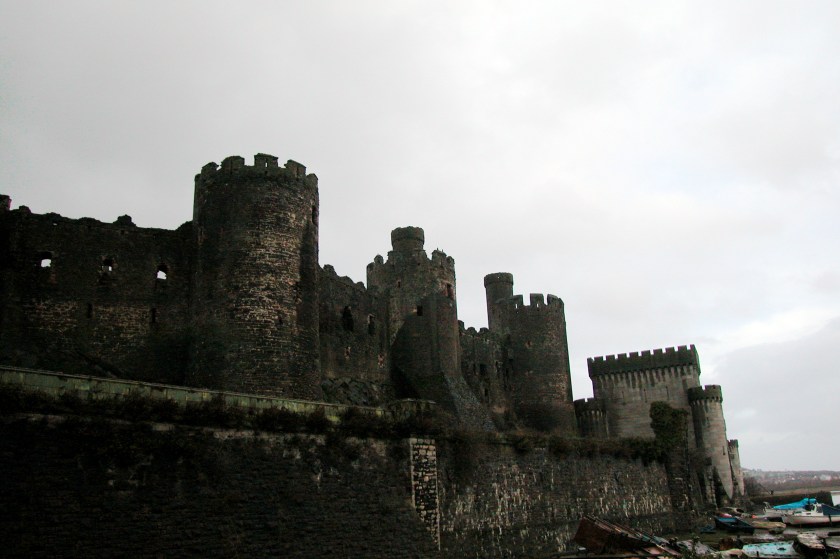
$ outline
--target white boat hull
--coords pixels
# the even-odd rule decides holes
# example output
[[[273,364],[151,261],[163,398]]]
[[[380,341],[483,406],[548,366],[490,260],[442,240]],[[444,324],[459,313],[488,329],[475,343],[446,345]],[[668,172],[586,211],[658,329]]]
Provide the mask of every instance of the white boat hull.
[[[783,517],[784,523],[791,526],[819,526],[840,525],[840,516],[829,516],[821,514],[794,514]]]

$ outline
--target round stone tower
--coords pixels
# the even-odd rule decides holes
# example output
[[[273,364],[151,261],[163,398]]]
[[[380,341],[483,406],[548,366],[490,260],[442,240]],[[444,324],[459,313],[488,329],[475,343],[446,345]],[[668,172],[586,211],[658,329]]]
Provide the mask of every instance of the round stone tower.
[[[187,380],[191,385],[252,393],[314,399],[320,398],[318,324],[318,189],[316,175],[307,175],[304,166],[290,160],[281,168],[274,156],[257,154],[253,166],[246,166],[242,157],[226,157],[220,168],[214,163],[207,164],[196,177],[193,225],[194,238],[192,328],[193,333],[192,358]]]
[[[716,385],[709,385],[702,387],[688,388],[688,394],[697,445],[703,452],[708,464],[706,475],[706,490],[709,497],[713,496],[720,505],[722,499],[731,500],[734,496],[734,488],[726,429],[722,406],[723,397],[721,387]]]
[[[510,402],[517,416],[530,426],[542,430],[558,430],[571,434],[576,433],[577,429],[572,397],[570,368],[564,305],[561,299],[553,295],[530,294],[530,305],[525,305],[521,295],[513,296],[513,275],[508,273],[495,273],[484,276],[490,332],[503,341],[506,352],[504,376]]]
[[[509,300],[513,295],[513,275],[509,273],[493,273],[485,276],[484,280],[488,318],[488,329],[497,331],[504,328],[504,315]]]

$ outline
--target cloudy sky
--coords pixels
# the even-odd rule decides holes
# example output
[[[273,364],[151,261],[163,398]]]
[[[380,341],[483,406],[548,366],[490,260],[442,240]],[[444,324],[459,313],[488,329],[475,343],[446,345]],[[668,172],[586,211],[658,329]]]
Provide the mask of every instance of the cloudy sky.
[[[742,463],[756,469],[840,469],[837,418],[840,390],[840,153],[840,2],[657,2],[345,1],[257,2],[176,1],[118,2],[0,0],[0,191],[33,211],[112,221],[127,212],[139,226],[174,228],[191,218],[193,177],[206,162],[264,152],[305,163],[319,177],[321,201],[320,262],[363,282],[367,262],[389,250],[391,228],[412,225],[425,228],[427,250],[439,248],[457,260],[459,314],[468,326],[486,326],[482,277],[490,272],[513,272],[516,293],[554,293],[565,300],[576,399],[591,395],[586,357],[694,343],[701,354],[703,383],[723,385],[729,437],[741,440]]]

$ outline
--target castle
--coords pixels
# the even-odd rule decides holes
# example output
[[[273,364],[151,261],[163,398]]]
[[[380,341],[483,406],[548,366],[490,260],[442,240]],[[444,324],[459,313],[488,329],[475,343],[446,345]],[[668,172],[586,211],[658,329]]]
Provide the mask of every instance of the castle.
[[[376,406],[401,398],[432,399],[463,428],[492,431],[513,424],[580,437],[651,437],[650,403],[661,400],[690,414],[690,444],[706,458],[700,481],[708,503],[731,501],[744,493],[737,441],[727,441],[720,386],[700,386],[700,364],[694,346],[588,359],[595,398],[573,401],[564,302],[554,295],[514,295],[511,273],[491,273],[484,278],[489,328],[465,328],[458,320],[454,259],[441,251],[425,252],[423,229],[411,226],[393,230],[387,259],[377,255],[367,267],[367,286],[337,275],[331,266],[318,264],[318,178],[293,160],[280,167],[275,156],[256,154],[253,166],[236,156],[205,165],[195,178],[194,218],[175,230],[138,228],[127,215],[107,224],[89,218],[69,219],[56,214],[34,215],[24,206],[12,211],[9,196],[0,196],[0,363],[14,366],[308,400]]]

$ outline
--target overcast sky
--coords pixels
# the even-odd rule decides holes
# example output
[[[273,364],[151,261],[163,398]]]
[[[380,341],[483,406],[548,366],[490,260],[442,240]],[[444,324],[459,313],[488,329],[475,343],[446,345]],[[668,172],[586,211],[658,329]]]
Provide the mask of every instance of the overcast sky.
[[[405,225],[424,227],[428,252],[438,247],[456,260],[459,314],[467,326],[487,326],[482,276],[496,271],[513,273],[516,293],[553,293],[565,300],[575,398],[591,396],[586,357],[694,343],[700,352],[703,384],[722,384],[729,437],[740,439],[743,465],[758,469],[840,469],[840,437],[836,420],[840,397],[840,103],[840,2],[604,2],[446,1],[156,2],[0,1],[0,191],[34,212],[113,221],[127,212],[139,226],[172,229],[191,218],[193,177],[206,162],[264,152],[301,162],[320,178],[320,261],[357,281],[365,281],[365,265],[390,249],[390,230]]]

